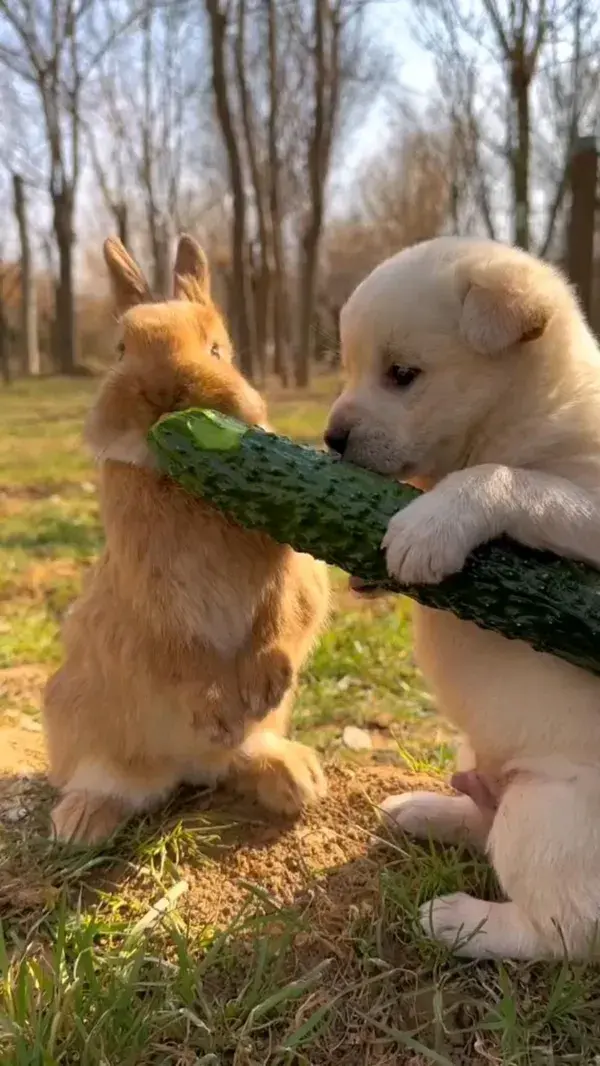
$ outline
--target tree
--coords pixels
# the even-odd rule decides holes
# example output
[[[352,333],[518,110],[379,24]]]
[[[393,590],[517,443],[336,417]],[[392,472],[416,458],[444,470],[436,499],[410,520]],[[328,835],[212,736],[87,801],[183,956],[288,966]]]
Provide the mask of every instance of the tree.
[[[12,333],[9,320],[11,306],[18,293],[20,279],[18,271],[3,261],[0,255],[0,378],[7,387],[11,382],[11,364],[10,359],[11,337]]]
[[[364,160],[354,182],[355,190],[325,233],[322,280],[319,291],[319,306],[325,329],[330,333],[329,346],[336,348],[335,331],[339,310],[357,284],[385,258],[414,243],[434,237],[448,230],[451,219],[454,183],[452,170],[453,130],[423,125],[421,129],[412,122],[393,125],[383,145]]]
[[[288,349],[293,346],[295,379],[300,386],[308,381],[313,341],[314,314],[322,235],[327,211],[327,186],[345,119],[359,98],[376,97],[377,86],[366,16],[370,0],[303,0],[285,5],[273,0],[206,0],[210,29],[214,102],[226,154],[232,199],[232,261],[234,316],[246,339],[237,345],[249,343],[257,354],[257,369],[262,372],[267,351],[273,350],[276,369],[283,381],[288,379]]]
[[[381,67],[377,53],[370,48],[370,33],[366,17],[370,6],[368,0],[311,0],[306,26],[298,13],[298,37],[300,44],[300,60],[310,85],[307,101],[308,112],[301,125],[302,143],[306,144],[304,167],[306,186],[304,216],[300,224],[298,298],[298,325],[295,349],[295,381],[300,386],[308,385],[313,344],[313,323],[321,246],[326,210],[327,187],[333,163],[336,142],[343,132],[343,124],[368,92],[374,100],[381,85]]]
[[[268,87],[268,155],[269,215],[272,243],[273,268],[272,289],[274,368],[284,386],[289,384],[288,354],[291,344],[288,281],[283,238],[282,187],[282,163],[280,150],[281,124],[281,100],[282,96],[280,52],[283,42],[279,41],[276,0],[265,0],[267,19]]]
[[[231,244],[232,248],[233,322],[233,335],[242,371],[252,379],[254,371],[254,335],[247,263],[247,218],[243,163],[235,118],[234,105],[231,95],[231,85],[227,70],[227,51],[228,35],[232,22],[232,8],[229,3],[222,7],[221,0],[204,0],[209,23],[212,86],[216,113],[226,153],[229,179],[232,197],[232,225]]]
[[[503,203],[492,203],[491,186],[505,183],[513,241],[526,249],[535,248],[545,255],[550,251],[567,190],[569,162],[580,126],[592,112],[598,89],[598,48],[597,9],[592,0],[480,0],[474,7],[463,0],[427,0],[419,6],[417,35],[436,59],[441,93],[447,113],[463,132],[456,145],[468,191],[490,236],[495,234]]]
[[[139,13],[122,4],[118,20],[112,18],[110,6],[98,0],[82,0],[77,4],[72,0],[23,0],[18,4],[5,0],[0,0],[0,61],[25,85],[34,91],[39,106],[47,157],[47,187],[52,207],[52,222],[58,257],[58,279],[56,289],[56,359],[61,372],[72,373],[76,367],[75,317],[73,271],[76,201],[81,169],[82,96],[87,79],[123,29],[134,22]]]
[[[18,225],[20,245],[21,320],[22,324],[23,368],[25,375],[38,376],[41,370],[38,340],[37,305],[36,282],[33,264],[29,223],[23,178],[15,173],[13,177],[14,207]]]

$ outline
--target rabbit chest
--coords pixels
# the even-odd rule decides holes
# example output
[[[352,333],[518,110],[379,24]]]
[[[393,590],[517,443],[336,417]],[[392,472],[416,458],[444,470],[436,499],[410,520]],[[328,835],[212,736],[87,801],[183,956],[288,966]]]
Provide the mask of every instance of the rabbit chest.
[[[116,579],[119,600],[131,603],[138,618],[153,631],[186,643],[198,641],[226,655],[234,654],[248,639],[267,590],[281,584],[281,549],[257,535],[243,531],[201,501],[187,497],[174,486],[144,471],[124,467],[120,464],[107,464],[104,481],[103,508],[107,534],[109,565]]]

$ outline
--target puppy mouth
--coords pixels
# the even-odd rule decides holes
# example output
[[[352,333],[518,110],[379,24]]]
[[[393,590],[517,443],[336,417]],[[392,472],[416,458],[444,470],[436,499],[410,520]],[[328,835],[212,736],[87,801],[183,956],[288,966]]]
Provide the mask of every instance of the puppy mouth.
[[[337,460],[376,473],[388,479],[402,483],[410,483],[411,478],[416,475],[416,465],[410,461],[397,465],[392,461],[391,457],[376,458],[359,454],[342,455]]]
[[[381,585],[376,582],[370,582],[356,577],[350,576],[349,581],[349,587],[353,593],[364,598],[375,598],[384,595],[386,591]]]

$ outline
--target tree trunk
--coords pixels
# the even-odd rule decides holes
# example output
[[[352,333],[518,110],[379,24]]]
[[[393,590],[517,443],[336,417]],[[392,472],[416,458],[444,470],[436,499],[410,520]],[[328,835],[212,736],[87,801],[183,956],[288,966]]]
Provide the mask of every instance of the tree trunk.
[[[260,388],[265,386],[267,374],[267,350],[269,319],[270,274],[268,267],[265,271],[264,250],[259,241],[258,251],[251,243],[248,249],[249,272],[250,276],[254,315],[255,333],[255,354],[254,367],[256,383]]]
[[[310,381],[310,370],[313,352],[313,338],[312,334],[313,312],[315,302],[319,237],[320,233],[320,225],[313,219],[302,240],[302,254],[300,266],[300,283],[299,302],[300,310],[299,329],[295,359],[295,382],[298,387],[307,387]]]
[[[14,207],[19,231],[21,254],[20,260],[21,274],[21,305],[22,327],[23,372],[27,376],[39,376],[41,369],[38,335],[36,286],[32,260],[28,221],[23,179],[16,172],[13,177]]]
[[[268,312],[270,285],[270,237],[267,222],[265,179],[259,164],[256,148],[256,137],[252,111],[252,104],[247,85],[246,52],[245,38],[246,24],[246,9],[245,0],[238,0],[237,36],[235,50],[235,61],[237,84],[248,161],[253,188],[258,234],[258,256],[252,256],[253,277],[254,313],[256,356],[263,384],[265,375],[269,317]]]
[[[297,386],[304,387],[309,384],[312,347],[312,319],[315,301],[318,257],[323,218],[323,200],[326,171],[325,153],[327,130],[327,122],[325,111],[327,88],[327,68],[325,56],[325,38],[326,0],[314,0],[314,74],[313,78],[314,108],[313,122],[308,149],[308,167],[310,202],[308,217],[302,238],[299,271],[299,323],[295,355],[295,381]]]
[[[68,375],[76,373],[75,306],[73,286],[73,248],[74,244],[73,221],[73,199],[71,190],[66,184],[54,196],[53,208],[54,228],[59,260],[59,275],[56,287],[56,339],[55,360],[60,373]]]
[[[260,370],[260,384],[264,385],[267,373],[267,354],[269,342],[269,326],[271,319],[269,312],[271,293],[271,273],[269,267],[267,250],[261,247],[260,254],[260,264],[256,275],[254,301],[254,312],[256,343],[256,352]]]
[[[272,331],[274,350],[274,370],[284,387],[289,386],[289,373],[290,323],[286,268],[282,234],[282,222],[280,200],[280,181],[281,167],[278,145],[279,121],[279,102],[276,0],[266,0],[268,20],[269,88],[268,150],[269,164],[269,210],[273,258],[273,271],[271,282]]]
[[[150,236],[152,259],[152,283],[153,291],[157,298],[168,299],[170,294],[171,277],[170,268],[170,250],[169,229],[166,220],[158,216],[153,205],[148,204],[148,224]]]
[[[220,11],[219,0],[205,0],[210,21],[212,65],[212,84],[217,115],[227,155],[233,203],[232,234],[232,277],[234,312],[233,329],[237,356],[242,372],[249,378],[253,378],[253,331],[250,307],[249,283],[247,267],[246,204],[242,164],[228,93],[228,79],[225,67],[225,45],[227,25],[227,16]]]
[[[571,198],[571,208],[567,231],[567,271],[570,281],[576,288],[584,314],[589,319],[592,308],[592,303],[594,268],[594,227],[591,221],[595,217],[598,162],[598,156],[595,137],[591,136],[579,140],[573,153],[570,170]]]
[[[8,324],[5,313],[3,293],[0,292],[0,377],[6,387],[11,384],[11,380],[9,350],[9,337]]]
[[[118,237],[125,248],[130,250],[129,243],[129,216],[127,204],[123,201],[114,204],[113,211],[117,228]]]
[[[511,90],[515,127],[515,142],[513,146],[512,171],[514,214],[514,243],[528,252],[530,245],[529,212],[530,121],[529,92],[530,85],[528,73],[526,68],[525,41],[519,38],[515,45],[512,62],[511,79]]]

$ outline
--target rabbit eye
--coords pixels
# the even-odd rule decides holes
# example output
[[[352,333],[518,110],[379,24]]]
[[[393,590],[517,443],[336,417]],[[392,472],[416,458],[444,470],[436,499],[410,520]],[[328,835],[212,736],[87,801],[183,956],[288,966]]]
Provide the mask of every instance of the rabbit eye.
[[[220,351],[219,346],[215,341],[211,347],[210,352],[211,356],[215,357],[216,359],[220,359]]]
[[[124,354],[125,354],[125,346],[124,342],[120,342],[117,346],[117,351],[119,360],[120,359],[122,359]]]

